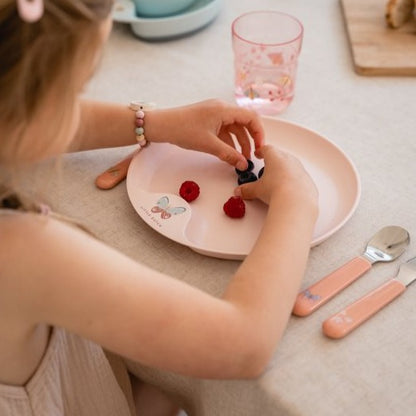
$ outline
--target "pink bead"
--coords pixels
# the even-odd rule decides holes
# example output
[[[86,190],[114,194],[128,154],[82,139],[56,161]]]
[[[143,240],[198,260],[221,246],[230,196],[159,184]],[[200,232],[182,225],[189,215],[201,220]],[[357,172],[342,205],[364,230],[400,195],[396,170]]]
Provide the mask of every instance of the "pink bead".
[[[143,119],[145,115],[145,113],[141,110],[140,110],[136,112],[136,117],[140,119]]]
[[[135,123],[136,127],[142,127],[144,124],[144,120],[139,118],[136,118]]]

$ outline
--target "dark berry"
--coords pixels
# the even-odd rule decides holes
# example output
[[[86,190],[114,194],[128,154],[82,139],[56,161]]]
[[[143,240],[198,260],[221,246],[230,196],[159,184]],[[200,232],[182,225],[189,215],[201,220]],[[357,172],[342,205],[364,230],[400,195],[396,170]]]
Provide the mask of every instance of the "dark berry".
[[[245,204],[242,198],[240,197],[234,196],[230,198],[229,198],[227,202],[223,205],[223,209],[226,215],[232,218],[240,218],[244,217],[245,213]]]
[[[259,170],[258,175],[259,180],[262,176],[264,172],[264,167],[263,167]]]
[[[239,174],[238,179],[238,184],[241,185],[246,183],[253,182],[257,180],[257,176],[252,172],[248,171],[246,171]]]
[[[246,170],[243,171],[236,168],[235,169],[236,173],[239,175],[244,172],[251,172],[254,168],[254,163],[249,159],[247,159],[248,166]]]
[[[198,184],[193,181],[187,181],[183,182],[179,190],[179,192],[180,196],[188,202],[190,202],[194,200],[198,197],[200,193],[200,189],[198,185]]]

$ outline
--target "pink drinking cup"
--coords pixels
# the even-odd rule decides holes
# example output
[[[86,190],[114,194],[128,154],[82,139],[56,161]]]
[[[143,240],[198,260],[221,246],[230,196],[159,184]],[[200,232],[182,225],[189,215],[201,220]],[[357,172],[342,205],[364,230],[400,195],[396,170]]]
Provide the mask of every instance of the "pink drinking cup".
[[[241,15],[232,22],[232,42],[234,54],[235,82],[235,97],[238,105],[255,110],[260,114],[269,115],[278,114],[285,110],[293,100],[298,59],[301,49],[303,37],[303,26],[299,20],[289,14],[273,11],[255,11]]]

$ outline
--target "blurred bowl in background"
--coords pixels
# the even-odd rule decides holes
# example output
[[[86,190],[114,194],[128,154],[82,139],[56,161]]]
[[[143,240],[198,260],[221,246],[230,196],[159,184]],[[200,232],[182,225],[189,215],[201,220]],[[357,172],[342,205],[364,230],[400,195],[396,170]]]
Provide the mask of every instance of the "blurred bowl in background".
[[[222,9],[224,0],[194,0],[191,5],[182,11],[170,16],[152,17],[139,16],[136,11],[134,2],[131,0],[116,0],[113,11],[112,16],[115,22],[130,24],[133,33],[139,38],[151,41],[161,41],[189,35],[203,28],[212,22]]]
[[[172,15],[176,13],[180,12],[189,7],[196,0],[133,0],[135,4],[136,12],[138,16],[151,17],[160,17]]]

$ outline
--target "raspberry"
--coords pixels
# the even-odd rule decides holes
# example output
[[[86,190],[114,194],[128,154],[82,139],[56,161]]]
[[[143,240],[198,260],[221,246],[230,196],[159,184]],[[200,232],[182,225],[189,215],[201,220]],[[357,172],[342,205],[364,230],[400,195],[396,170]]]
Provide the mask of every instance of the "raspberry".
[[[179,190],[179,192],[180,196],[188,202],[190,202],[199,197],[200,191],[198,184],[193,181],[186,181],[184,182],[183,182]]]
[[[240,197],[234,196],[229,198],[227,202],[223,205],[223,209],[226,215],[232,218],[240,218],[244,217],[245,213],[245,204],[242,198]]]
[[[239,185],[247,183],[256,181],[257,180],[257,176],[252,172],[250,171],[246,171],[239,174],[238,179],[238,183]]]
[[[247,159],[248,166],[247,169],[243,171],[236,168],[235,169],[236,173],[239,175],[240,175],[245,172],[251,172],[254,168],[254,163],[249,159]]]

